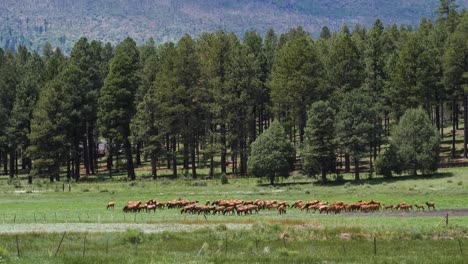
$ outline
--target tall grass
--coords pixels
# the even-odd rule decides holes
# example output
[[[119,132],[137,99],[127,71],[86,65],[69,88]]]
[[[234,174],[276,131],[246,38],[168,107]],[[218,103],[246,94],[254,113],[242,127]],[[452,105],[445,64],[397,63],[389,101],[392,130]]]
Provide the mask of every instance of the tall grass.
[[[468,248],[466,239],[460,242],[456,240],[382,239],[378,237],[376,241],[377,254],[374,255],[373,238],[363,237],[354,237],[350,239],[336,236],[326,239],[319,238],[321,232],[311,235],[316,231],[284,229],[283,225],[265,225],[260,233],[253,230],[218,230],[221,228],[213,228],[190,232],[165,232],[158,234],[145,234],[140,230],[128,230],[128,232],[100,234],[67,233],[56,258],[54,255],[62,234],[23,234],[18,236],[20,247],[20,256],[17,258],[16,235],[0,235],[0,258],[9,262],[22,263],[182,263],[325,263],[427,263],[463,263],[464,259],[461,250],[466,252]],[[85,257],[83,257],[83,241],[86,237]]]

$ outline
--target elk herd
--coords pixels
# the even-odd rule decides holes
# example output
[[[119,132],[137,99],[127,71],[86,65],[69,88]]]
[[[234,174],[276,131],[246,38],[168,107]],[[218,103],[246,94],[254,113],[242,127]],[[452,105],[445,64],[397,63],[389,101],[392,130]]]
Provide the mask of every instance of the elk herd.
[[[139,212],[143,211],[148,212],[156,212],[156,209],[179,209],[181,214],[188,214],[235,215],[242,215],[257,214],[262,210],[277,211],[279,215],[286,214],[286,208],[292,209],[294,208],[306,212],[317,212],[320,214],[336,214],[344,212],[361,212],[366,213],[380,211],[394,211],[409,212],[410,210],[421,211],[425,211],[426,205],[428,211],[435,210],[435,202],[427,202],[424,204],[408,204],[404,202],[394,205],[385,205],[373,200],[369,201],[359,201],[355,203],[345,203],[342,201],[337,201],[330,203],[325,201],[313,200],[304,202],[301,200],[294,201],[291,205],[286,201],[268,200],[258,200],[219,199],[212,202],[208,200],[202,205],[198,200],[176,199],[166,202],[152,200],[148,200],[144,203],[140,201],[129,201],[123,208],[123,212]],[[113,209],[115,205],[114,201],[107,203],[107,209]]]

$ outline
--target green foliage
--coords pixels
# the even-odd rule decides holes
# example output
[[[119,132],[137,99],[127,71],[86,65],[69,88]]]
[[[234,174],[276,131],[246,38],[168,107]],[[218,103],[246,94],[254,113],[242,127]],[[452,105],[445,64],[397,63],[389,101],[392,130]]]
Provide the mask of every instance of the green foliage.
[[[440,145],[440,137],[424,110],[420,109],[408,109],[402,117],[399,124],[394,128],[390,144],[394,146],[398,157],[402,162],[401,166],[404,171],[408,171],[415,175],[419,169],[425,174],[434,172],[438,169]]]
[[[337,121],[336,126],[339,143],[344,152],[353,156],[355,165],[357,168],[359,165],[359,160],[367,151],[369,143],[369,136],[372,127],[372,123],[375,113],[372,107],[370,98],[366,92],[362,89],[355,89],[344,95],[344,97],[340,105],[339,111],[337,114]],[[359,181],[359,171],[358,168],[355,172],[355,179]]]
[[[125,154],[127,159],[127,172],[128,176],[131,180],[135,180],[131,147],[129,139],[130,135],[130,123],[135,113],[135,107],[134,102],[137,89],[139,85],[139,77],[138,72],[140,67],[139,62],[139,53],[134,40],[130,38],[126,38],[123,42],[118,45],[115,50],[115,54],[110,63],[109,73],[104,80],[104,85],[100,92],[100,96],[98,100],[98,126],[100,133],[103,137],[124,143]]]
[[[144,241],[144,234],[142,230],[138,229],[128,228],[123,235],[123,240],[128,243],[132,244],[141,243]]]
[[[251,147],[251,154],[248,161],[248,167],[253,176],[260,177],[269,177],[271,185],[274,183],[275,177],[280,176],[287,177],[292,164],[290,163],[294,157],[295,153],[294,149],[287,138],[283,127],[278,121],[274,121],[266,131],[258,137]]]
[[[222,175],[221,173],[220,180],[220,181],[222,185],[229,184],[228,178],[227,177],[225,173],[223,173]]]
[[[39,174],[46,169],[50,176],[50,180],[58,179],[59,175],[59,169],[60,163],[66,160],[68,149],[67,132],[70,125],[68,116],[69,110],[69,95],[65,93],[64,84],[59,81],[52,81],[47,83],[43,90],[41,91],[39,99],[33,113],[33,117],[31,123],[31,132],[29,136],[31,144],[28,149],[31,157],[34,161],[33,174]]]
[[[309,175],[316,175],[321,173],[322,181],[326,181],[326,177],[327,173],[334,170],[335,162],[336,145],[335,142],[335,111],[327,101],[319,101],[312,104],[308,112],[308,118],[305,130],[305,136],[302,154],[302,159],[305,172]]]
[[[301,141],[302,143],[303,132],[306,122],[306,111],[313,100],[314,99],[321,96],[319,91],[322,71],[322,64],[313,41],[311,37],[300,27],[292,30],[285,36],[286,41],[278,51],[272,71],[271,78],[269,85],[271,89],[271,99],[277,115],[284,117],[282,121],[287,129],[293,126],[296,120],[299,126]]]
[[[330,48],[330,53],[327,59],[326,67],[327,69],[327,82],[336,94],[338,98],[345,93],[357,88],[360,88],[363,78],[363,69],[361,62],[360,54],[355,40],[350,35],[346,23],[342,29],[339,35],[338,35]]]
[[[375,168],[376,174],[381,175],[382,175],[387,178],[392,177],[392,172],[399,174],[403,173],[402,172],[402,162],[400,161],[398,156],[394,145],[390,145],[389,147],[380,153],[379,154],[375,162]]]

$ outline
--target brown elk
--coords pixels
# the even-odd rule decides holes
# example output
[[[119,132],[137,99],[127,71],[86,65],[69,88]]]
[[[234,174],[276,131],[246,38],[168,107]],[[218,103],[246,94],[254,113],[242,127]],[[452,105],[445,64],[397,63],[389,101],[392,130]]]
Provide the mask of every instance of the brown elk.
[[[435,203],[433,202],[426,202],[427,208],[428,206],[428,210],[429,212],[430,208],[434,208],[432,209],[435,210]]]
[[[114,209],[115,204],[116,203],[112,201],[107,204],[107,209],[111,208]]]

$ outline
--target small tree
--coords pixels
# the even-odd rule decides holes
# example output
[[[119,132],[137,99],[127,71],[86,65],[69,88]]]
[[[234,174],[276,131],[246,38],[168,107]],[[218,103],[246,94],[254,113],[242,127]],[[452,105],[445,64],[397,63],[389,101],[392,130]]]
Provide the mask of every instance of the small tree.
[[[436,128],[432,124],[425,111],[419,108],[420,109],[410,109],[405,112],[401,119],[399,124],[395,128],[390,143],[395,148],[398,157],[402,163],[402,169],[405,171],[410,171],[413,175],[417,175],[417,170],[420,170],[424,173],[433,172],[437,170],[439,162],[439,152],[440,138]]]
[[[251,155],[248,161],[248,167],[253,176],[260,177],[265,176],[269,178],[272,185],[273,185],[276,176],[288,176],[289,170],[292,166],[292,163],[295,151],[288,139],[283,127],[278,121],[274,121],[268,129],[256,139],[256,140],[251,146]]]
[[[401,162],[398,156],[397,155],[396,150],[394,145],[390,145],[390,146],[379,154],[375,162],[376,175],[377,174],[382,175],[387,178],[393,177],[392,173],[394,172],[398,174],[402,174]]]

